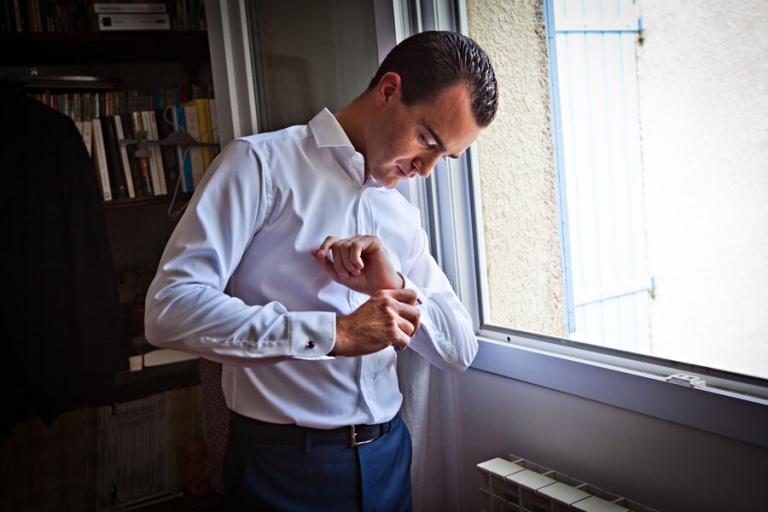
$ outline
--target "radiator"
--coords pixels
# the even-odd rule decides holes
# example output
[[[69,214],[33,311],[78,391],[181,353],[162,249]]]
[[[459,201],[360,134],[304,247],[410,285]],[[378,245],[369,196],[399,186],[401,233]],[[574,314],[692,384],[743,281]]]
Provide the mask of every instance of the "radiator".
[[[485,480],[486,487],[479,489],[486,499],[489,507],[481,512],[566,512],[570,511],[591,512],[659,512],[655,510],[573,478],[564,474],[510,454],[509,459],[497,458],[486,461],[477,465]]]

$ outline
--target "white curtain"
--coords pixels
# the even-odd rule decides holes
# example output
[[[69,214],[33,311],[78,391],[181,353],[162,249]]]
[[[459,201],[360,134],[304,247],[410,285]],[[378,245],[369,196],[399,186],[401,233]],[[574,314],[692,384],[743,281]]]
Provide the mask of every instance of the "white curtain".
[[[414,512],[460,512],[457,422],[454,391],[454,374],[438,369],[412,350],[407,350],[398,355],[398,371],[400,387],[405,399],[400,413],[411,434],[413,447],[412,478]]]

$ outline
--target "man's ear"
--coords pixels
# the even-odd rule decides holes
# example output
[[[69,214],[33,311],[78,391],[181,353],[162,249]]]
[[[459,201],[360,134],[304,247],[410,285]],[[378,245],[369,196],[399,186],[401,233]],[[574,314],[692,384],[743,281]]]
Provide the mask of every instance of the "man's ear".
[[[401,92],[401,79],[400,75],[394,72],[386,72],[381,78],[376,87],[376,106],[383,107],[392,97],[392,96]]]

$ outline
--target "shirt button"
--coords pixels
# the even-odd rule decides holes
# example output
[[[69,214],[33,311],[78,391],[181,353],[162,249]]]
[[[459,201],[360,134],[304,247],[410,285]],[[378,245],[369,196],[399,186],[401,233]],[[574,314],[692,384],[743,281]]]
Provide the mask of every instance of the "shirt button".
[[[316,345],[314,341],[311,340],[307,342],[305,346],[306,349],[311,349],[315,348]]]

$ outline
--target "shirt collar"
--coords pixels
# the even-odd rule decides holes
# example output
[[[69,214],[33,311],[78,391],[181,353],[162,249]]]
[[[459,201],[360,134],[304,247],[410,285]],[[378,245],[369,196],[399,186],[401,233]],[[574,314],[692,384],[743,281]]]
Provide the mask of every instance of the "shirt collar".
[[[331,147],[337,148],[348,161],[350,165],[344,167],[345,171],[356,180],[359,180],[360,185],[366,184],[370,186],[378,187],[382,186],[376,180],[370,179],[365,181],[364,172],[364,157],[356,151],[340,124],[332,113],[327,108],[323,108],[308,124],[318,148]]]
[[[332,113],[326,107],[309,122],[309,126],[318,147],[333,147],[348,148],[352,153],[356,152],[351,142],[341,126]]]

